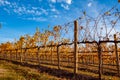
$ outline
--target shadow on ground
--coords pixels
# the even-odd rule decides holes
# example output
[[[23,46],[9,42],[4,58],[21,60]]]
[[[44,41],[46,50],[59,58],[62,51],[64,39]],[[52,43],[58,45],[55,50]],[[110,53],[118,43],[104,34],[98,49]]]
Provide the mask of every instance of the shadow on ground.
[[[75,75],[78,77],[74,78],[74,77],[73,73],[72,73],[68,71],[55,69],[53,68],[49,68],[44,66],[31,64],[25,63],[23,63],[15,61],[5,60],[11,62],[14,64],[23,66],[32,68],[37,69],[38,69],[40,73],[48,73],[50,75],[55,76],[59,78],[70,80],[98,80],[100,79],[96,78],[86,75],[80,74]]]

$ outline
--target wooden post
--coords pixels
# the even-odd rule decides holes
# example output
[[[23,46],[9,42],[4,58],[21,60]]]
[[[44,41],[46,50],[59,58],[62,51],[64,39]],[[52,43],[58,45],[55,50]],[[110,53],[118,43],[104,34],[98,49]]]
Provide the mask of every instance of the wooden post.
[[[0,59],[2,59],[2,49],[0,52]]]
[[[2,55],[3,59],[5,59],[5,50],[3,53],[3,57]]]
[[[15,49],[16,53],[15,51],[16,57],[15,55],[15,60],[17,60],[17,49]]]
[[[94,64],[94,53],[92,56],[92,64]]]
[[[57,53],[58,65],[58,69],[60,69],[60,56],[59,49],[59,45],[57,45]]]
[[[21,49],[20,58],[20,62],[22,62],[22,47]]]
[[[114,38],[115,48],[116,60],[116,64],[118,65],[116,65],[118,73],[118,76],[120,76],[120,72],[119,65],[120,67],[119,62],[119,55],[117,51],[117,42],[116,44],[117,41],[116,34],[114,34]]]
[[[5,59],[6,50],[5,52],[4,50],[3,57],[2,55],[3,59]]]
[[[12,50],[10,50],[11,58],[11,62],[13,59],[13,55]]]
[[[27,63],[26,59],[27,57],[26,53],[27,51],[27,47],[24,52],[24,62]]]
[[[12,50],[10,50],[10,59],[12,62]]]
[[[78,21],[76,21],[78,20],[74,21],[74,76],[75,78],[78,71],[78,44],[77,46],[78,38]]]
[[[51,43],[51,65],[52,63],[53,59],[52,61],[53,56],[52,45]]]
[[[68,60],[68,65],[67,66],[71,65],[70,64],[69,56],[67,56]]]
[[[36,48],[38,49],[38,52],[36,54],[37,60],[39,65],[40,65],[40,61],[39,54],[40,47]]]
[[[98,53],[99,65],[98,69],[99,71],[99,80],[101,80],[102,74],[102,56],[101,51],[100,40],[98,43]]]

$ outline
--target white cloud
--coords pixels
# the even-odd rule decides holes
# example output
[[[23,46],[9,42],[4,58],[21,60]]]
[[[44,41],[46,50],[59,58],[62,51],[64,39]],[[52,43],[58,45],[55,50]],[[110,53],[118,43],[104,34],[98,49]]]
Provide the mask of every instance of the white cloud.
[[[63,2],[70,5],[72,2],[72,0],[49,0],[53,3],[57,3],[56,2],[60,3]]]
[[[71,4],[72,2],[72,0],[65,0],[67,4]]]
[[[57,19],[61,17],[58,15],[52,15],[49,17],[53,18],[57,18]]]
[[[34,13],[33,14],[37,15],[41,15],[43,14],[39,11],[34,11]],[[46,13],[45,12],[45,14],[46,14]]]
[[[9,4],[11,3],[6,0],[0,0],[0,5],[4,6],[7,5],[11,5]]]
[[[57,10],[54,8],[52,9],[50,10],[54,12]]]
[[[48,13],[46,9],[40,8],[42,9],[40,9],[42,13],[48,15]]]
[[[32,7],[33,10],[37,10],[39,8],[36,7]]]
[[[67,10],[69,10],[69,6],[67,5],[61,4],[61,8],[62,7]]]
[[[7,5],[10,5],[10,2],[7,1],[3,2]]]
[[[57,13],[55,14],[59,14],[59,11],[57,9],[53,8],[52,7],[51,11]]]
[[[4,12],[5,10],[9,15],[10,13],[9,9],[5,8],[3,8]]]
[[[43,14],[46,15],[48,14],[47,10],[43,9],[44,8],[33,7],[29,7],[24,5],[20,5],[19,3],[14,2],[10,2],[6,0],[0,0],[0,6],[6,6],[10,8],[11,9],[8,9],[4,8],[3,10],[9,13],[12,12],[13,12],[19,15],[25,15],[23,14],[27,15],[28,14],[34,16],[32,15],[36,16],[39,16]]]
[[[46,10],[42,8],[40,8],[40,9],[36,7],[28,8],[24,6],[18,6],[13,9],[14,13],[16,13],[20,15],[26,14],[27,16],[27,14],[37,16],[39,16],[43,14],[47,15],[48,14],[47,10]]]
[[[23,18],[26,20],[31,20],[39,22],[48,20],[46,18],[38,17],[33,17],[31,18]]]
[[[23,14],[24,16],[29,15],[29,17],[25,17],[27,18],[24,20],[28,20],[39,21],[46,21],[46,19],[44,18],[39,17],[42,15],[48,15],[48,13],[46,9],[32,6],[30,7],[31,6],[22,5],[18,3],[14,2],[10,2],[6,0],[0,0],[0,6],[5,6],[8,8],[4,8],[2,9],[8,13],[8,14],[13,13],[17,14],[22,16]],[[56,11],[55,9],[54,11],[58,13],[57,9]],[[39,0],[41,1],[43,0]]]
[[[72,2],[72,0],[57,0],[57,2],[63,2],[70,5]]]
[[[51,2],[56,3],[56,0],[50,0]]]
[[[56,18],[58,18],[58,16],[56,15],[53,16]]]
[[[69,6],[72,2],[72,0],[49,0],[52,2],[57,3],[61,3],[61,7],[62,7],[67,10],[69,10]],[[55,8],[52,4],[48,5],[52,8],[51,11],[55,12],[57,10]]]
[[[92,6],[92,3],[90,1],[87,6],[90,7]]]
[[[50,4],[49,5],[50,7],[50,11],[55,12],[53,13],[59,14],[59,11],[56,9],[54,5]]]
[[[49,4],[50,8],[54,8],[55,6],[51,4]]]

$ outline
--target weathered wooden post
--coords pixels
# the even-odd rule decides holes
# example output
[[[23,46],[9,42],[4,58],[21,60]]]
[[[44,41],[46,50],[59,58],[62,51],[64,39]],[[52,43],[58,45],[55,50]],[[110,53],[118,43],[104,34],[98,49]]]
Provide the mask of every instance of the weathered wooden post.
[[[98,53],[99,65],[98,69],[99,71],[99,80],[101,80],[102,74],[102,56],[101,51],[100,40],[98,43]]]
[[[4,53],[3,58],[6,59],[6,55],[7,51],[4,51]]]
[[[27,54],[26,56],[27,48],[25,48],[24,55],[24,61],[26,64],[27,60],[26,62]]]
[[[40,66],[40,59],[39,55],[40,47],[39,48],[38,46],[36,55],[38,63]]]
[[[52,57],[53,59],[53,54],[52,43],[51,45],[51,65],[53,61],[53,60]]]
[[[16,53],[16,61],[18,56],[17,55],[17,51],[19,50],[15,49]]]
[[[78,70],[78,47],[77,43],[78,41],[78,21],[76,19],[74,22],[74,77],[76,77]]]
[[[120,76],[120,70],[119,65],[120,67],[119,62],[119,55],[117,49],[117,41],[116,34],[114,34],[114,38],[115,48],[116,60],[116,64],[118,65],[116,65],[118,73],[118,76]]]
[[[5,51],[4,49],[2,56],[3,59],[5,59]]]
[[[20,62],[24,61],[22,60],[23,56],[21,55],[23,55],[23,51],[21,47],[20,59]]]
[[[59,45],[57,45],[57,53],[58,65],[58,69],[60,69],[60,56],[59,49]]]
[[[11,62],[13,57],[12,56],[12,50],[10,50],[10,58]]]
[[[20,48],[21,52],[20,57],[20,62],[24,61],[23,60],[23,43],[25,38],[22,36],[20,38]]]
[[[0,52],[0,59],[2,59],[2,49]]]

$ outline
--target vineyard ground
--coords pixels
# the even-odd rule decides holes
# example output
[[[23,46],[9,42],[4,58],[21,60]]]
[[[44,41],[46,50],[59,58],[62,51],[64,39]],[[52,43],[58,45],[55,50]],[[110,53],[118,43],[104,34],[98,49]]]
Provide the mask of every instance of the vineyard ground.
[[[64,68],[61,67],[61,70],[58,70],[56,66],[44,65],[43,64],[39,66],[39,65],[31,63],[21,63],[17,61],[1,60],[0,59],[0,64],[5,65],[4,66],[6,67],[6,65],[8,70],[10,69],[9,73],[7,73],[7,75],[8,77],[3,77],[5,76],[1,77],[0,76],[0,80],[3,80],[1,79],[4,78],[10,78],[12,79],[10,80],[15,80],[19,78],[19,80],[98,80],[97,76],[99,75],[92,73],[91,73],[87,71],[79,71],[79,75],[78,73],[77,77],[78,75],[78,79],[74,79],[73,72],[72,74],[73,70],[72,69]],[[113,76],[103,76],[103,80],[120,80],[120,78]],[[12,74],[13,72],[15,73],[11,76],[10,77],[8,75],[8,74]],[[0,66],[0,70],[1,69],[1,65]],[[13,78],[11,78],[11,77],[13,76]],[[15,78],[14,76],[15,75]],[[4,80],[6,80],[4,79],[3,79]],[[7,80],[9,79],[6,79]]]
[[[25,66],[20,65],[12,63],[13,62],[9,62],[4,60],[0,60],[0,80],[61,80],[61,79],[54,76],[52,76],[46,73],[39,72],[39,70]]]

